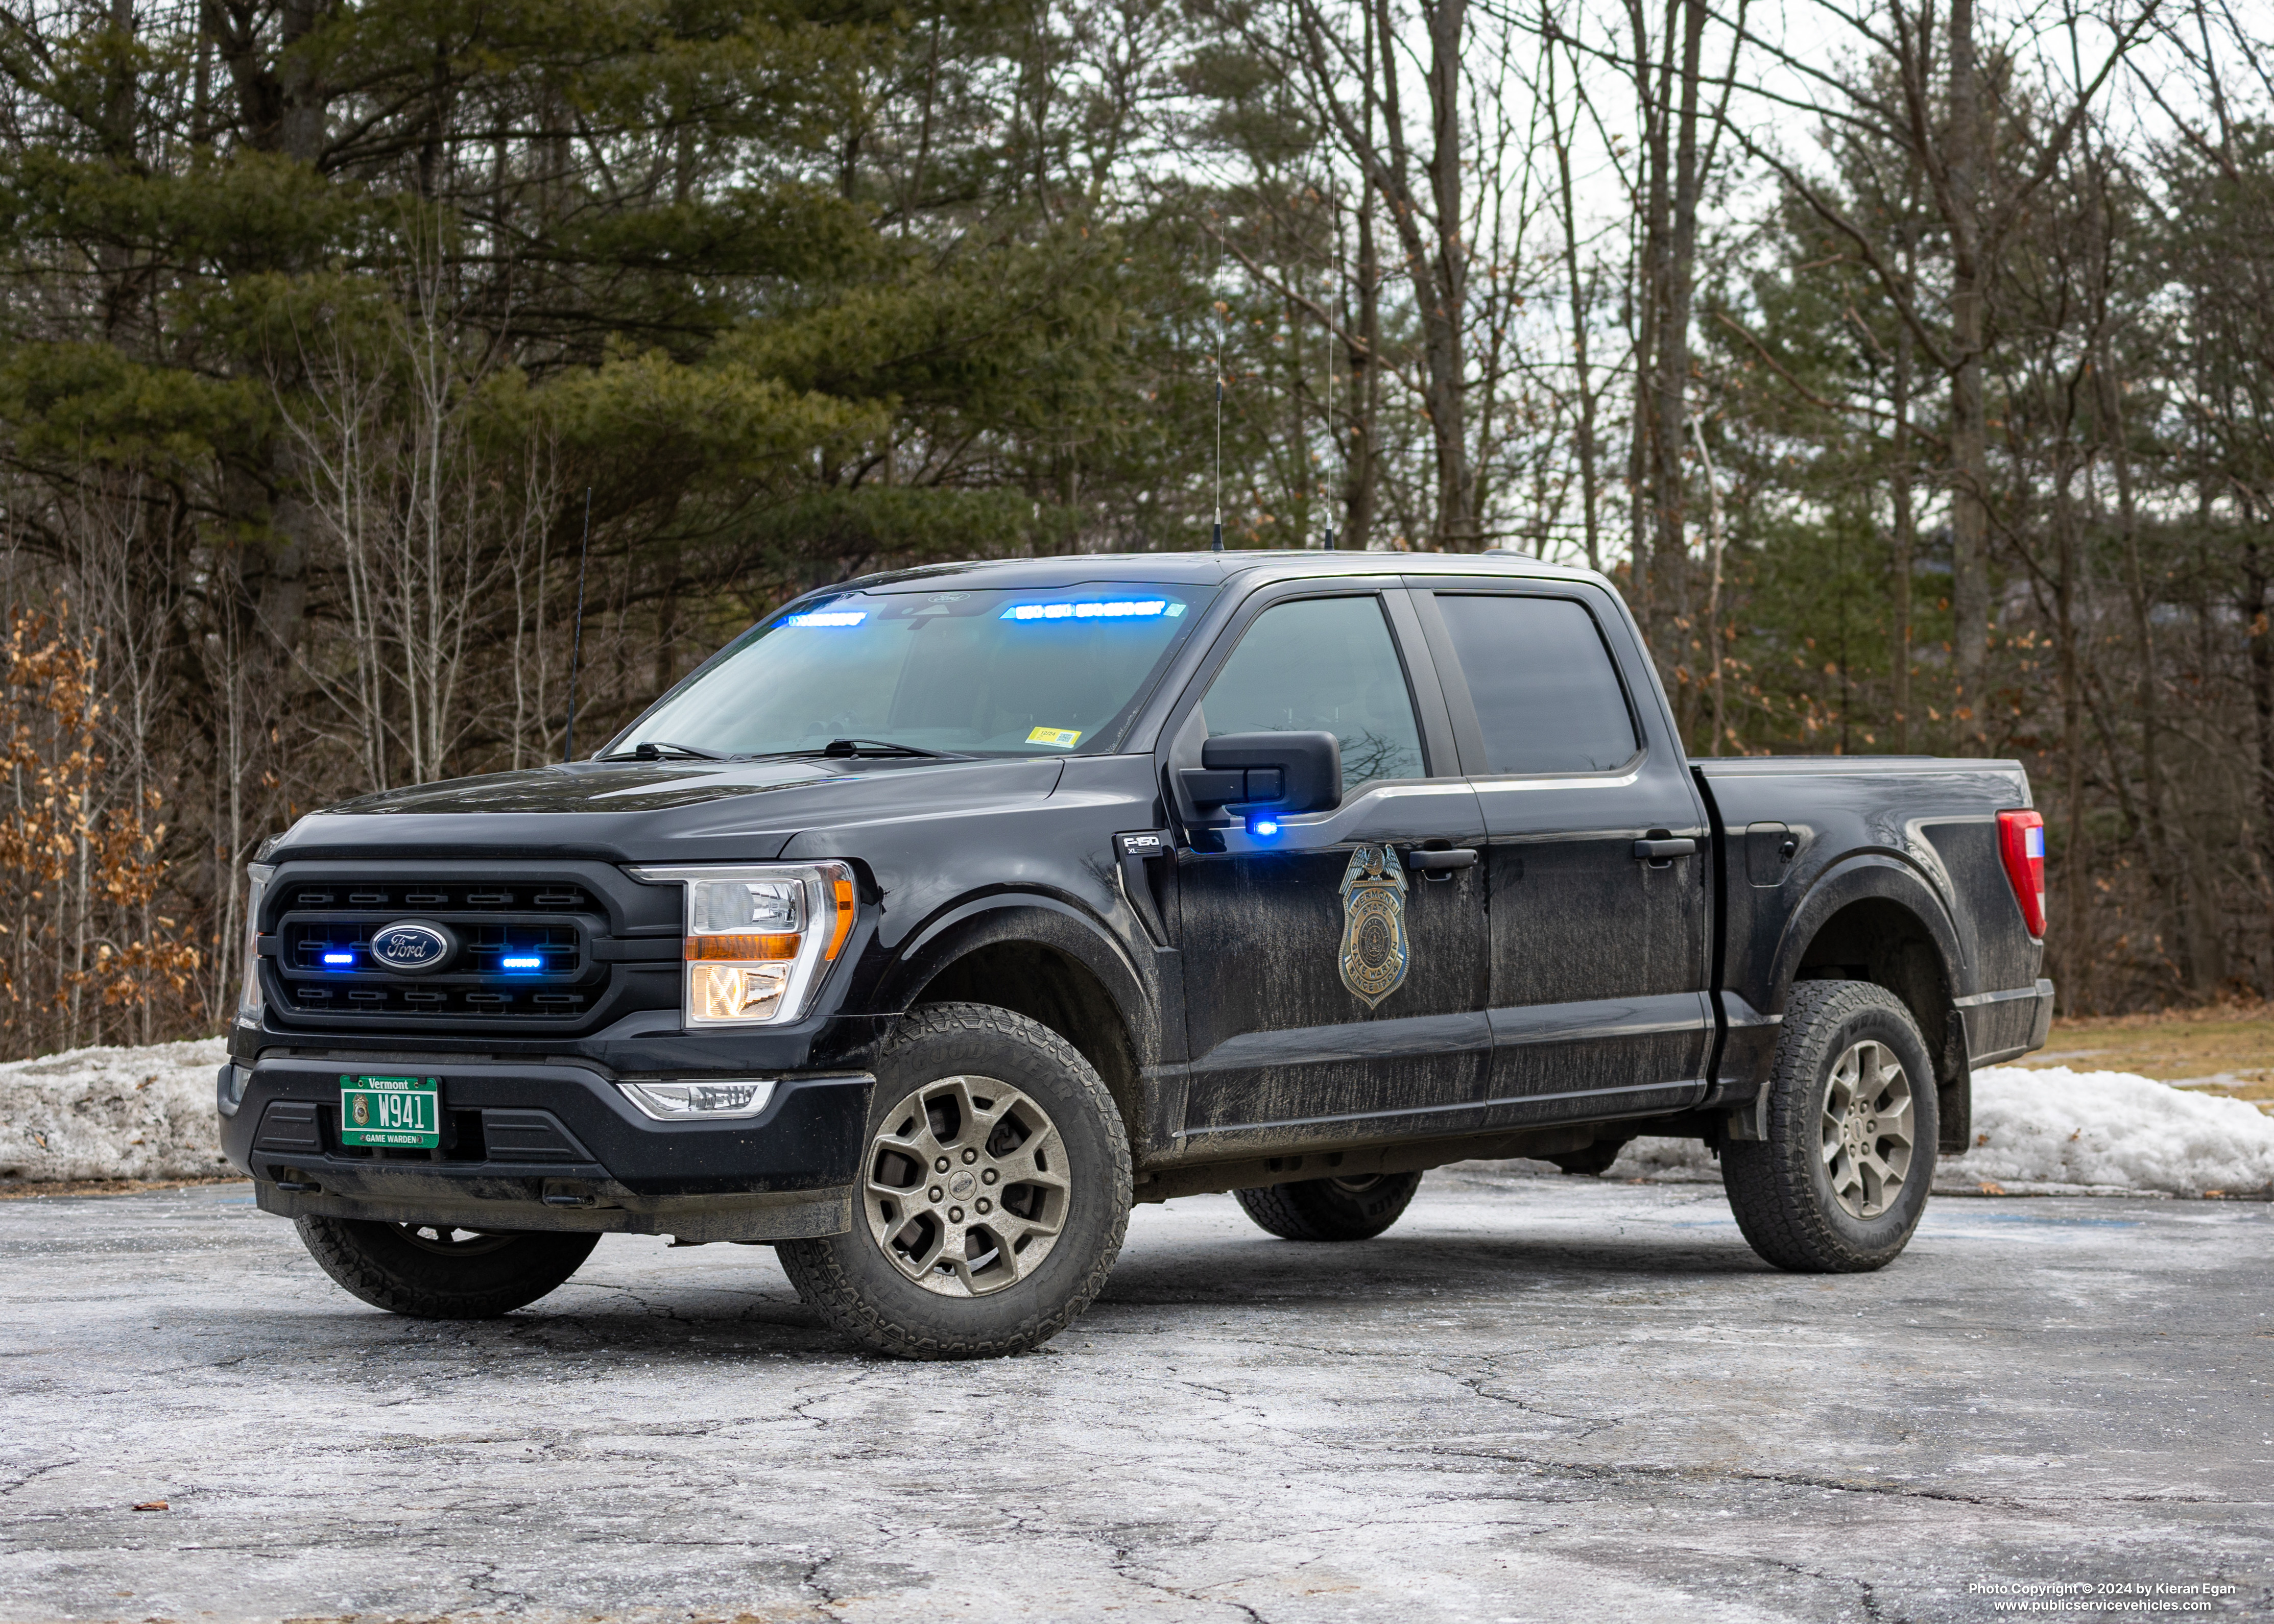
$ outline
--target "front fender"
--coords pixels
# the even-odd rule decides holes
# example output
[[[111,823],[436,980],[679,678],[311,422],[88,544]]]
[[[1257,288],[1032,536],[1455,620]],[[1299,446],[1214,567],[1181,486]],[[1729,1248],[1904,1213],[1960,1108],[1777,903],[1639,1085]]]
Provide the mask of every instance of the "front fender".
[[[1156,1062],[1163,1001],[1151,978],[1136,966],[1103,923],[1085,910],[1044,892],[1005,892],[966,900],[942,910],[907,938],[877,980],[872,999],[875,1014],[900,1014],[941,969],[969,953],[998,944],[1032,944],[1059,951],[1090,972],[1105,990],[1135,1049],[1141,1065]]]

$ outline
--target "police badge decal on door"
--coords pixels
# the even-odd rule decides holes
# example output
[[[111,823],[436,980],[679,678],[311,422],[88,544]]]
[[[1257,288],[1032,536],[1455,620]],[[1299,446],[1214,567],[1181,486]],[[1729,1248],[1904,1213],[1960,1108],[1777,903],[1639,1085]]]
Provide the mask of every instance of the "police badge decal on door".
[[[1346,916],[1339,955],[1341,978],[1350,991],[1372,1009],[1397,989],[1404,981],[1412,957],[1404,912],[1406,880],[1393,849],[1389,846],[1359,846],[1352,853],[1340,888]]]

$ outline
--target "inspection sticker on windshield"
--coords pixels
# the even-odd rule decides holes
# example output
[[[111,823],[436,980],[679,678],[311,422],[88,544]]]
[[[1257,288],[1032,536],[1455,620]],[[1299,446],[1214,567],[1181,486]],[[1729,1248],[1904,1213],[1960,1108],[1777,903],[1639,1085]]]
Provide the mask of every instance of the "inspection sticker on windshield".
[[[439,1148],[439,1079],[395,1076],[342,1076],[341,1141],[344,1146],[425,1149]]]
[[[1031,730],[1027,740],[1028,743],[1049,745],[1062,748],[1073,748],[1082,735],[1081,731],[1038,726]]]

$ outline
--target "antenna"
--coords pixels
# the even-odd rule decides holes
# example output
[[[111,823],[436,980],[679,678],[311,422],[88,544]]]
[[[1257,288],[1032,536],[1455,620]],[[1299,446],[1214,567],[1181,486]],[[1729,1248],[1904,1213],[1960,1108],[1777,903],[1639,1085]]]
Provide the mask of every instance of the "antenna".
[[[1214,520],[1211,551],[1221,553],[1224,549],[1221,502],[1221,487],[1224,387],[1222,366],[1222,332],[1224,318],[1220,313],[1216,350],[1216,425],[1214,476]]]
[[[1222,355],[1224,329],[1229,317],[1228,302],[1215,298],[1210,306],[1218,322],[1215,341],[1216,417],[1214,465],[1212,477],[1214,516],[1211,551],[1221,553],[1224,549],[1221,493],[1224,382]],[[1221,235],[1217,233],[1216,263],[1209,286],[1213,294],[1221,280],[1224,243]]]
[[[1323,307],[1329,313],[1325,323],[1323,354],[1325,374],[1325,426],[1331,443],[1339,443],[1333,416],[1337,336],[1332,313],[1339,296],[1339,236],[1340,223],[1338,212],[1335,207],[1335,191],[1331,179],[1327,189],[1329,216],[1335,234],[1333,258]],[[1326,505],[1323,550],[1336,550],[1333,505],[1334,496],[1330,494]]]
[[[581,546],[576,621],[572,646],[572,661],[568,681],[568,698],[563,764],[572,763],[574,757],[574,733],[576,703],[576,685],[581,650],[581,634],[585,599],[585,588],[589,548],[592,489],[588,484],[584,506],[583,540]]]

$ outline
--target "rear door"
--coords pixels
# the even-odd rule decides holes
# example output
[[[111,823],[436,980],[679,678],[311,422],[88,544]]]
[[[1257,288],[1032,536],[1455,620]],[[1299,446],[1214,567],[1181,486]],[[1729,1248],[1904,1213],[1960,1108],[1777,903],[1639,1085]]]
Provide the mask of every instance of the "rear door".
[[[1410,579],[1419,619],[1434,652],[1463,765],[1478,793],[1487,837],[1493,1122],[1495,1125],[1599,1118],[1680,1109],[1703,1096],[1711,1034],[1707,817],[1655,691],[1633,692],[1622,671],[1647,672],[1639,643],[1615,599],[1585,583],[1433,578]]]
[[[1201,742],[1223,733],[1320,729],[1337,735],[1344,770],[1345,799],[1333,812],[1284,818],[1275,834],[1202,826],[1186,806],[1177,883],[1190,1055],[1183,1138],[1194,1151],[1229,1148],[1263,1136],[1273,1147],[1400,1136],[1475,1119],[1489,1060],[1489,951],[1483,866],[1415,870],[1413,852],[1480,852],[1484,830],[1477,794],[1462,778],[1445,711],[1409,601],[1394,583],[1339,580],[1269,588],[1244,609],[1166,733],[1171,788],[1181,766],[1198,766]]]

